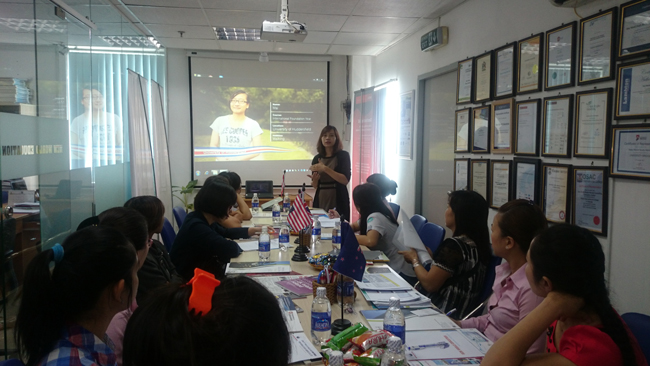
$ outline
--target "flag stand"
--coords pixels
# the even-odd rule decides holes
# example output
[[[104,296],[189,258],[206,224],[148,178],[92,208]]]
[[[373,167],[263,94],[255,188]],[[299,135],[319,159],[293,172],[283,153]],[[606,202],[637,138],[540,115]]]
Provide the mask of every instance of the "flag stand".
[[[334,321],[331,325],[331,332],[332,336],[337,334],[352,326],[351,320],[344,319],[344,307],[342,281],[342,276],[339,272],[338,277],[339,284],[338,282],[337,286],[341,286],[341,318]]]
[[[308,260],[308,257],[305,255],[311,251],[307,247],[303,245],[303,234],[304,230],[300,230],[299,233],[299,244],[295,250],[294,249],[294,254],[291,260],[294,261],[299,262],[303,262]]]

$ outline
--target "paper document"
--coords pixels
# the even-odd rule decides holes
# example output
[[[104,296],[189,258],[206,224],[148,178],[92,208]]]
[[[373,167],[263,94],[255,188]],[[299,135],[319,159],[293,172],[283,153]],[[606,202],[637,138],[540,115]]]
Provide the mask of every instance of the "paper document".
[[[276,262],[240,262],[228,263],[226,270],[226,274],[236,274],[259,273],[291,273],[291,267],[289,261],[278,261]]]
[[[328,217],[324,216],[320,216],[319,219],[322,228],[334,228],[335,224],[335,222],[340,221],[340,218],[335,218],[331,219]]]
[[[303,329],[299,319],[297,313],[294,309],[289,311],[284,311],[283,313],[287,327],[288,331],[291,333],[299,332],[303,332]]]
[[[277,282],[277,285],[282,288],[295,294],[304,296],[313,294],[313,287],[312,282],[315,277],[307,276],[295,276],[296,278],[291,279],[287,279]]]
[[[291,333],[290,336],[292,350],[291,351],[291,355],[289,363],[294,363],[307,360],[316,359],[321,359],[321,355],[316,349],[311,342],[311,341],[306,334],[301,332],[299,333]]]
[[[290,280],[301,277],[297,275],[290,275],[288,276],[267,276],[251,277],[256,281],[262,285],[274,295],[276,296],[289,294],[289,291],[277,285],[277,282],[285,280]]]
[[[405,317],[406,327],[407,331],[439,330],[450,329],[457,329],[460,327],[444,314],[440,314],[425,316],[418,316],[412,313],[417,310],[412,311],[408,310],[402,310]],[[365,317],[372,330],[383,329],[383,321],[386,310],[361,310],[361,314]]]
[[[410,290],[414,288],[409,284],[400,276],[388,266],[375,266],[366,268],[362,281],[356,281],[357,286],[361,289],[374,290]]]
[[[326,211],[324,209],[318,208],[310,208],[310,213],[311,211],[312,216],[318,216],[322,215],[326,216],[328,215]]]
[[[483,357],[492,344],[488,339],[475,329],[457,329],[453,330],[412,331],[406,332],[406,355],[408,361],[417,360],[452,359],[475,357]],[[408,347],[423,346],[424,345],[437,345],[413,350]]]
[[[425,265],[433,260],[432,259],[410,220],[411,216],[407,214],[405,210],[401,209],[400,210],[397,220],[399,225],[392,242],[397,246],[400,251],[408,248],[412,248],[416,250],[421,263]]]
[[[255,251],[259,250],[259,244],[258,240],[243,240],[241,241],[237,241],[237,242],[244,252],[249,251]],[[275,249],[279,249],[279,239],[272,239],[270,242],[271,246],[271,250]]]
[[[415,290],[409,291],[389,291],[367,290],[363,290],[362,293],[367,300],[373,302],[377,301],[380,302],[389,302],[390,297],[395,297],[399,298],[401,302],[406,302],[420,299],[419,293]]]
[[[35,190],[9,190],[8,193],[8,197],[7,206],[13,207],[21,203],[29,203],[35,201]]]
[[[434,309],[423,309],[419,310],[412,310],[411,313],[417,316],[421,317],[430,315],[434,315],[443,314],[439,311]]]

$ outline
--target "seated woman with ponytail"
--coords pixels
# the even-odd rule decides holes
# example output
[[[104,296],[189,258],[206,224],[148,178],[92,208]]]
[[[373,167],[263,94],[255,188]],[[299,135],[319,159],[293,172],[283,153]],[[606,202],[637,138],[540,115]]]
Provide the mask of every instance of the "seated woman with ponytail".
[[[480,365],[512,366],[516,365],[591,366],[648,366],[646,361],[636,341],[611,305],[605,279],[605,258],[600,242],[590,231],[576,226],[562,224],[549,228],[534,239],[528,253],[527,278],[534,293],[545,298],[542,303],[531,312],[491,347]],[[546,353],[526,355],[527,351],[543,331],[547,333]]]
[[[23,288],[23,293],[15,328],[15,336],[19,352],[28,365],[116,365],[116,359],[112,349],[112,343],[105,333],[109,323],[115,314],[127,308],[137,292],[137,260],[135,248],[123,235],[114,229],[103,227],[88,227],[72,234],[65,239],[62,245],[57,244],[52,249],[41,252],[27,266]]]

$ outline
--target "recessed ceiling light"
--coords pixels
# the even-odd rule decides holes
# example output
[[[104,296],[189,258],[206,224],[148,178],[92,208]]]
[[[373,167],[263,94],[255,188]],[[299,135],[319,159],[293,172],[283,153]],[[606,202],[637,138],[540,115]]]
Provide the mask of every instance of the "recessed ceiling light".
[[[235,28],[217,27],[213,27],[218,40],[248,41],[261,41],[260,36],[260,29],[254,28]]]

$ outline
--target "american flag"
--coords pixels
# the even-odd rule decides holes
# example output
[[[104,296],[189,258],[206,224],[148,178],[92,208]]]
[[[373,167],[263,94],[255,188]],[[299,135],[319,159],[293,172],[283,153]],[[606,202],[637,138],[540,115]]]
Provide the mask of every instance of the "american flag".
[[[310,212],[306,204],[303,199],[303,192],[300,190],[293,203],[289,212],[288,217],[288,222],[292,229],[297,232],[311,226],[312,222],[312,217]]]
[[[282,182],[280,197],[284,197],[285,189],[285,180],[286,170],[283,171]]]

